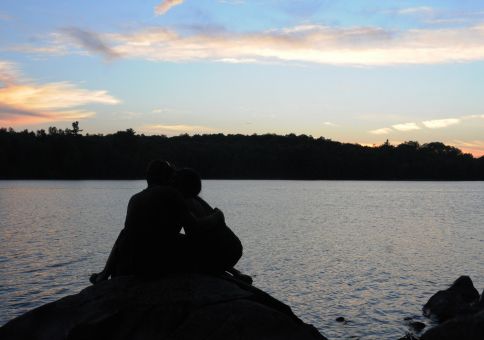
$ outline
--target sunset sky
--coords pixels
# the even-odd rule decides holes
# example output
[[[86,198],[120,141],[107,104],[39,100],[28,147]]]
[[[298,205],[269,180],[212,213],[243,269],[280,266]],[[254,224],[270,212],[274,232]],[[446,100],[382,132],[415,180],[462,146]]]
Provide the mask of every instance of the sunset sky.
[[[77,119],[81,128],[90,133],[108,133],[132,128],[138,133],[176,135],[183,133],[306,134],[340,141],[370,145],[383,143],[387,138],[392,144],[415,139],[420,142],[441,141],[478,156],[484,155],[484,1],[466,0],[322,0],[318,1],[252,0],[128,0],[120,1],[0,0],[0,126],[34,130],[50,126],[67,127]]]

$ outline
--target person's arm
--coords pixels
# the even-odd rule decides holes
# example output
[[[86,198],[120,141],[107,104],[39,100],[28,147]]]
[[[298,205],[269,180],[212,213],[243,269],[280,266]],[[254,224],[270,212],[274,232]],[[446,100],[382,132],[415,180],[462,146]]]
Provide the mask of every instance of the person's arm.
[[[212,212],[206,216],[202,217],[197,217],[192,213],[190,211],[184,200],[182,195],[177,192],[174,196],[174,200],[175,204],[180,220],[180,222],[183,226],[187,235],[197,235],[205,233],[221,223],[223,224],[225,220],[223,213],[218,208],[212,209],[207,203],[202,200],[204,204],[208,206]]]
[[[214,210],[204,199],[199,196],[196,196],[194,199],[202,206],[206,213],[211,212]]]

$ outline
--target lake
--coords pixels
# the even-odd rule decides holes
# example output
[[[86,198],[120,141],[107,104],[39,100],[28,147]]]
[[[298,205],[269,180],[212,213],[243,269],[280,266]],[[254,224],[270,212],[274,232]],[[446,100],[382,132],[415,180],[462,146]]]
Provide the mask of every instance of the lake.
[[[254,284],[291,306],[294,312],[305,321],[314,325],[330,339],[397,339],[406,333],[405,317],[420,318],[422,306],[433,293],[448,286],[460,275],[470,275],[480,293],[484,286],[484,182],[394,182],[362,181],[232,181],[204,181],[202,197],[224,211],[227,223],[240,237],[244,245],[244,254],[237,268],[254,277]],[[123,224],[129,197],[145,187],[144,181],[0,181],[0,325],[20,314],[40,305],[77,292],[88,285],[88,275],[102,267]],[[350,321],[344,324],[334,321],[339,315]]]

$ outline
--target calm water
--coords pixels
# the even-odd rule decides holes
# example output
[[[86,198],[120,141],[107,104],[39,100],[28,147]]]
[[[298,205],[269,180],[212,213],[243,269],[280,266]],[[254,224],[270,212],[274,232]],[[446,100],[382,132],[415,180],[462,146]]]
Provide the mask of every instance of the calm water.
[[[255,277],[255,284],[290,305],[303,320],[313,324],[331,339],[398,339],[407,330],[402,319],[407,316],[419,317],[421,307],[432,294],[448,285],[461,274],[471,275],[479,292],[484,288],[484,182],[439,182],[269,181],[206,181],[202,196],[225,212],[227,222],[240,237],[246,247],[239,268]],[[123,223],[128,197],[145,187],[142,181],[0,181],[0,324],[32,308],[66,295],[76,293],[87,285],[89,273],[101,268]],[[343,325],[334,321],[339,315],[350,321]]]

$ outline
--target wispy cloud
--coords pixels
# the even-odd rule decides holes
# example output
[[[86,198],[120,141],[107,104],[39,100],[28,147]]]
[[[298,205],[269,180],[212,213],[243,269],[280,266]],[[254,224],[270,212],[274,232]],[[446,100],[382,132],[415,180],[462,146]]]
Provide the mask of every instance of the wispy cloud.
[[[448,143],[460,149],[464,152],[473,154],[475,157],[479,157],[484,156],[484,140],[463,141],[459,140],[455,140]]]
[[[390,128],[379,128],[381,129],[377,129],[369,131],[371,134],[380,135],[386,135],[392,132],[393,130]]]
[[[214,132],[214,129],[209,127],[196,125],[183,125],[185,124],[171,125],[154,124],[142,126],[139,130],[146,132],[162,134],[169,135],[177,135],[185,133],[192,134],[198,134]]]
[[[424,6],[417,6],[419,7],[414,7],[404,8],[397,10],[397,13],[403,15],[431,15],[435,13],[435,11],[432,7]]]
[[[175,6],[182,4],[185,1],[183,0],[164,0],[164,1],[155,7],[155,14],[158,15],[162,15],[166,14],[169,10]]]
[[[431,15],[427,15],[423,23],[437,25],[444,25],[463,24],[472,25],[481,24],[484,18],[484,11],[474,11],[476,10],[468,11],[447,11],[439,10],[441,11],[436,11]]]
[[[6,13],[4,12],[0,12],[0,20],[4,21],[8,21],[12,20],[12,17]]]
[[[221,3],[233,5],[237,5],[244,4],[245,2],[245,0],[220,0],[217,2]]]
[[[432,129],[446,128],[447,127],[461,123],[461,119],[457,118],[449,118],[447,119],[443,119],[431,120],[423,121],[422,124],[426,127]]]
[[[0,60],[0,86],[3,84],[8,86],[9,85],[13,84],[21,77],[21,73],[16,64],[8,61]]]
[[[403,123],[401,124],[397,124],[392,126],[395,130],[402,131],[407,131],[420,130],[421,128],[415,123]]]
[[[81,108],[81,107],[88,104],[106,104],[111,105],[119,103],[119,100],[111,96],[105,91],[94,91],[83,89],[69,82],[59,82],[43,84],[39,84],[29,81],[22,77],[16,65],[6,61],[0,61],[0,83],[4,83],[0,90],[0,124],[5,125],[12,126],[20,124],[31,124],[35,123],[79,119],[91,116],[95,113]]]
[[[250,33],[236,33],[224,31],[198,31],[182,34],[172,29],[160,27],[152,27],[130,33],[95,33],[77,29],[64,30],[56,34],[76,40],[77,48],[82,47],[88,52],[101,53],[107,57],[122,56],[126,58],[159,61],[185,62],[203,60],[227,62],[298,62],[341,65],[366,65],[370,66],[404,64],[433,64],[484,60],[484,24],[472,27],[449,29],[417,29],[405,31],[390,31],[376,27],[364,27],[342,28],[314,25],[303,25],[281,29]],[[70,53],[82,53],[77,49],[73,49]],[[60,48],[65,48],[65,37],[64,42]],[[57,38],[61,45],[63,39]],[[55,45],[51,42],[48,47]]]
[[[323,123],[323,124],[327,126],[334,127],[339,126],[336,124],[328,121]]]
[[[89,52],[93,54],[100,54],[107,59],[113,59],[121,56],[105,42],[103,37],[99,34],[89,31],[83,30],[79,28],[73,27],[69,28],[65,28],[60,31],[65,34],[64,35],[72,39],[74,43],[75,43]]]
[[[468,115],[457,118],[436,119],[432,120],[425,120],[420,123],[426,128],[431,129],[438,129],[445,128],[462,123],[462,122],[474,119],[484,119],[484,114],[482,115]],[[392,128],[387,127],[369,131],[369,133],[374,134],[388,134],[394,131],[400,131],[405,132],[419,130],[422,128],[416,123],[404,123],[392,125]]]

